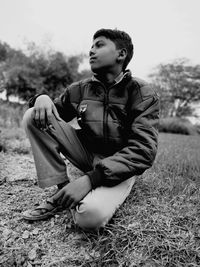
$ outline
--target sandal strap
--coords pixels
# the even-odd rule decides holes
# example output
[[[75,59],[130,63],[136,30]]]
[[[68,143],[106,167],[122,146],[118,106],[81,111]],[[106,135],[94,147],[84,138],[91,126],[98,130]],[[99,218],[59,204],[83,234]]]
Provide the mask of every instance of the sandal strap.
[[[37,210],[41,210],[50,211],[57,207],[59,207],[49,199],[47,199],[45,203],[43,203],[34,209]]]
[[[54,207],[54,208],[58,206],[56,202],[54,202],[52,198],[48,198],[47,200],[46,198],[46,203]],[[44,202],[44,204],[45,204],[45,203]]]

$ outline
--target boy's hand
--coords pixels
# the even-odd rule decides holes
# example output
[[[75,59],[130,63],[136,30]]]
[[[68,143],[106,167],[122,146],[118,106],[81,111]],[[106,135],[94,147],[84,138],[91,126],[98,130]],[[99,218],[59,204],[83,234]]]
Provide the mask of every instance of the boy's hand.
[[[78,203],[85,197],[92,188],[91,185],[90,181],[89,176],[85,175],[81,177],[74,181],[69,183],[60,190],[57,194],[53,196],[53,201],[55,201],[55,203],[61,204],[63,207],[68,208],[75,208]]]
[[[37,98],[34,105],[34,119],[38,127],[43,129],[47,127],[48,120],[50,123],[50,119],[53,114],[55,115],[56,119],[61,120],[61,119],[53,102],[49,96],[45,95],[42,95],[38,97]]]

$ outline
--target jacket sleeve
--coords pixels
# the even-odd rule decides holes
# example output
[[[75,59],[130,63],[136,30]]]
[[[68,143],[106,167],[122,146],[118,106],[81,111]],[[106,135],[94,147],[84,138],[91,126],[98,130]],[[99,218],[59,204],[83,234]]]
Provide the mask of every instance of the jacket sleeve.
[[[76,108],[80,100],[81,95],[80,94],[80,84],[77,82],[76,82],[67,87],[63,93],[58,97],[53,100],[54,103],[61,118],[67,122],[68,122],[73,119],[76,115],[77,113]],[[46,93],[42,93],[36,95],[29,100],[29,107],[33,107],[38,96],[43,95]]]
[[[67,122],[71,121],[76,115],[76,104],[72,104],[71,100],[71,93],[70,95],[72,88],[70,85],[70,87],[66,89],[64,93],[59,96],[59,97],[54,100],[54,103],[61,118]]]
[[[132,96],[129,120],[128,140],[127,145],[113,155],[99,161],[96,165],[94,170],[87,173],[89,175],[93,189],[102,185],[107,186],[114,186],[135,175],[141,175],[144,171],[152,166],[157,152],[158,131],[159,113],[159,99],[156,93],[153,93],[152,89],[148,86],[143,86],[138,97]]]

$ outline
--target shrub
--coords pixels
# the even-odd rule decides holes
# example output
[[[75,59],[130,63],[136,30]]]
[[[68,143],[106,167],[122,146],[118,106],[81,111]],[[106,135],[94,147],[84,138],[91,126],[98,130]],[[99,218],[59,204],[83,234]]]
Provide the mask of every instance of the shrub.
[[[1,128],[0,126],[0,152],[8,152],[6,151],[14,152],[20,154],[26,154],[31,153],[30,143],[29,142],[26,136],[25,131],[21,128],[16,128],[18,127],[12,128]]]
[[[159,131],[161,132],[170,133],[182,134],[189,135],[197,135],[199,131],[198,130],[197,126],[193,125],[190,121],[184,118],[172,117],[168,117],[170,118],[164,118],[160,119],[159,127]]]
[[[0,126],[8,128],[13,127],[17,127],[17,128],[21,126],[23,115],[24,114],[27,107],[26,105],[22,105],[18,103],[13,103],[0,100]]]

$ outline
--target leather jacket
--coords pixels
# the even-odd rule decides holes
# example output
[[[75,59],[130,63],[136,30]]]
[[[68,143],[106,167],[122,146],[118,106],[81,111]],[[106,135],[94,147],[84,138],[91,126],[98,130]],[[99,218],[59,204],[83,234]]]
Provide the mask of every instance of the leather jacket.
[[[151,86],[142,80],[132,77],[130,71],[126,71],[120,80],[107,88],[101,81],[96,78],[87,79],[71,84],[60,97],[56,98],[54,102],[61,117],[67,122],[76,117],[81,128],[81,134],[87,147],[91,152],[104,155],[104,158],[99,160],[92,171],[88,172],[93,189],[101,185],[108,186],[113,186],[135,175],[140,175],[147,169],[152,166],[157,150],[159,111],[159,98]]]

